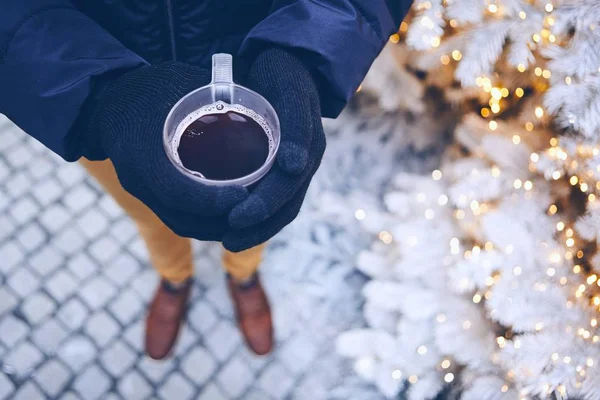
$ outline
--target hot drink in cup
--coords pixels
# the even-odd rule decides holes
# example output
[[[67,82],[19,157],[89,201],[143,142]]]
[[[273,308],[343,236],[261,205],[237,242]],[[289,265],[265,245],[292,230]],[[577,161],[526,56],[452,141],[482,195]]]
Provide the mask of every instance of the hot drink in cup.
[[[231,55],[218,54],[213,56],[213,80],[210,84],[191,93],[180,100],[172,109],[165,123],[164,138],[165,149],[170,159],[179,170],[191,178],[206,184],[217,185],[241,185],[248,186],[256,182],[267,173],[274,161],[280,140],[279,125],[276,113],[268,102],[260,95],[242,86],[234,84],[231,79]]]

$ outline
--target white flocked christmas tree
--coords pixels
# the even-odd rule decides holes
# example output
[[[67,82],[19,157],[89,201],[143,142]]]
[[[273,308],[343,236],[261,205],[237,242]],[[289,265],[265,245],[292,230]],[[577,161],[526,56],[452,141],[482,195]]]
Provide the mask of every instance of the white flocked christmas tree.
[[[437,87],[444,103],[461,117],[439,168],[427,176],[402,173],[394,178],[381,206],[349,210],[374,238],[372,247],[360,253],[355,265],[372,279],[364,286],[366,328],[349,331],[338,337],[337,350],[354,361],[355,371],[391,399],[403,391],[410,400],[433,399],[451,385],[454,396],[464,400],[577,399],[600,399],[600,254],[595,254],[600,237],[600,110],[600,1],[592,0],[417,0],[409,17],[386,48],[361,88],[380,97],[380,106],[390,112],[395,108],[428,117],[422,98],[426,88]]]

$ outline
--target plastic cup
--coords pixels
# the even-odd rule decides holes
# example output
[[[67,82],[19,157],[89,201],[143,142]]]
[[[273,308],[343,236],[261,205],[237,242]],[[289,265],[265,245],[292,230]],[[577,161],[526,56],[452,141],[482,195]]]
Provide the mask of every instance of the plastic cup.
[[[233,83],[232,55],[220,53],[212,56],[212,80],[210,84],[195,90],[183,97],[173,106],[164,123],[163,136],[163,142],[165,150],[170,160],[182,174],[202,184],[220,186],[234,185],[249,186],[259,181],[271,168],[275,160],[280,141],[280,127],[277,115],[270,103],[259,94],[243,86]],[[179,138],[187,126],[197,119],[198,111],[214,114],[236,111],[236,107],[239,109],[244,108],[254,113],[255,118],[264,128],[273,141],[267,158],[260,168],[248,175],[228,180],[214,180],[205,178],[201,173],[185,168],[179,160],[177,149]]]

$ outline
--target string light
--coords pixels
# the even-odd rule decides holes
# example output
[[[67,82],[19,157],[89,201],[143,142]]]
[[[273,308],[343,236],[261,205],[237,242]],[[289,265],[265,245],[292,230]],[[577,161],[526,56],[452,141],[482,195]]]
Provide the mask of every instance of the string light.
[[[516,96],[520,98],[523,97],[524,93],[524,90],[522,88],[518,87],[515,91]]]
[[[539,119],[543,117],[544,113],[544,112],[543,108],[538,106],[538,107],[535,108],[535,116]]]

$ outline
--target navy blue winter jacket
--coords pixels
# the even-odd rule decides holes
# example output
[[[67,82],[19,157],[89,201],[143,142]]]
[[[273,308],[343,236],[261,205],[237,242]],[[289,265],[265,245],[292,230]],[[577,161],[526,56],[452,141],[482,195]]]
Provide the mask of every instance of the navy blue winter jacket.
[[[357,87],[390,35],[396,31],[413,0],[0,0],[0,110],[24,130],[67,160],[76,160],[81,154],[67,154],[66,138],[94,84],[98,79],[113,76],[144,64],[173,59],[207,67],[214,52],[227,52],[250,60],[262,47],[279,46],[300,53],[316,80],[320,93],[323,117],[336,117]]]

